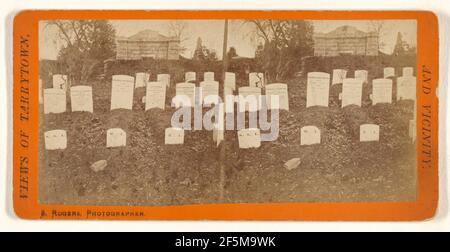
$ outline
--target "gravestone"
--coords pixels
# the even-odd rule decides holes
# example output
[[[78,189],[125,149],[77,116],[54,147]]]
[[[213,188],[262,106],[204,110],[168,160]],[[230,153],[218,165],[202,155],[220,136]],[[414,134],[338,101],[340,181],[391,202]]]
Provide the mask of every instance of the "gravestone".
[[[185,82],[195,82],[196,80],[196,73],[194,72],[186,72],[185,75]]]
[[[39,104],[43,104],[44,100],[43,95],[43,84],[41,79],[39,79],[38,87],[39,97]]]
[[[166,84],[163,82],[149,82],[147,85],[146,89],[145,104],[145,109],[146,111],[153,108],[159,108],[164,110],[165,109],[166,89]]]
[[[356,79],[360,79],[363,83],[368,82],[368,71],[366,70],[356,70],[354,74],[354,78]]]
[[[72,87],[71,88],[71,102],[72,112],[80,111],[81,112],[89,112],[93,113],[93,104],[92,87],[88,86],[74,86]]]
[[[112,79],[112,85],[111,106],[111,110],[118,109],[125,109],[132,110],[133,103],[134,87],[134,77],[125,75],[114,75]]]
[[[412,67],[404,67],[402,70],[402,76],[405,77],[410,77],[414,76],[414,68]]]
[[[149,73],[141,72],[140,73],[136,73],[135,84],[135,88],[144,87],[145,87],[147,83],[148,83],[150,78],[150,74]]]
[[[184,144],[184,130],[179,128],[166,128],[165,131],[165,144],[168,145],[180,144]]]
[[[346,78],[347,72],[346,70],[342,69],[334,69],[333,72],[332,81],[332,85],[337,84],[342,84],[344,79]]]
[[[181,106],[186,107],[194,107],[195,103],[195,91],[196,87],[195,84],[191,83],[179,83],[177,84],[176,85],[176,95],[179,96],[184,96],[184,99],[186,100],[183,100],[182,105],[178,104],[174,104],[177,108]]]
[[[214,72],[205,72],[204,75],[204,81],[206,82],[210,82],[215,81],[215,79]]]
[[[126,133],[123,129],[119,128],[113,128],[107,130],[107,148],[115,147],[119,147],[126,146],[126,137],[127,139]]]
[[[289,111],[289,103],[288,88],[287,84],[281,83],[273,83],[275,84],[270,84],[265,86],[266,103],[268,107],[268,109],[276,109],[285,110]],[[272,105],[271,100],[271,96],[278,96],[278,98],[279,106]]]
[[[262,73],[251,72],[253,73],[249,73],[249,87],[257,87],[261,88],[264,87],[264,74]]]
[[[362,88],[363,84],[361,79],[347,78],[345,79],[344,79],[341,99],[342,101],[342,107],[353,104],[361,107],[362,92]]]
[[[320,144],[321,140],[321,134],[320,129],[315,126],[305,126],[301,128],[301,145],[307,145]]]
[[[235,73],[227,72],[226,71],[225,76],[224,87],[227,87],[233,89],[231,90],[236,90],[236,78]]]
[[[247,129],[243,129],[238,131],[238,136],[239,148],[245,149],[252,148],[259,148],[261,145],[261,140],[260,129],[256,128],[251,128]]]
[[[67,75],[66,75],[57,74],[53,75],[53,88],[56,89],[61,89],[65,91],[67,91],[68,83],[68,79]]]
[[[361,125],[360,126],[360,142],[377,141],[379,141],[379,125],[371,124],[363,124]]]
[[[215,103],[213,104],[218,104],[219,100],[219,83],[216,81],[204,81],[200,83],[201,93],[201,100],[203,104],[210,104]],[[205,99],[208,97],[207,101]]]
[[[229,87],[224,87],[224,99],[225,113],[234,113],[234,109],[235,101],[234,103],[235,99],[233,89],[232,89]],[[228,96],[231,99],[227,99]]]
[[[48,150],[62,150],[67,148],[67,132],[64,130],[51,130],[53,131],[48,131],[44,133],[45,143],[45,149]]]
[[[416,120],[414,119],[409,121],[409,136],[412,140],[412,142],[415,142],[416,140]]]
[[[168,89],[170,86],[170,75],[168,74],[158,74],[157,77],[157,82],[163,82],[166,86]]]
[[[244,111],[254,112],[259,110],[261,102],[260,103],[261,95],[261,88],[255,87],[241,87],[238,89],[239,97],[238,101],[239,105],[239,112],[246,112]]]
[[[378,103],[392,103],[392,80],[388,79],[375,79],[373,80],[372,81],[372,97],[371,95],[372,100],[372,104],[374,105]]]
[[[416,98],[416,77],[408,76],[409,77],[402,76],[404,77],[398,77],[397,80],[397,100],[415,100]]]
[[[386,67],[385,69],[384,67],[383,74],[383,75],[385,79],[391,77],[395,77],[395,68],[391,67]]]
[[[328,107],[329,99],[330,77],[329,73],[314,72],[310,72],[307,76],[307,103],[306,107],[317,106],[323,106]]]
[[[62,113],[66,112],[66,93],[64,90],[60,89],[51,88],[49,89],[44,89],[44,114],[57,113]]]

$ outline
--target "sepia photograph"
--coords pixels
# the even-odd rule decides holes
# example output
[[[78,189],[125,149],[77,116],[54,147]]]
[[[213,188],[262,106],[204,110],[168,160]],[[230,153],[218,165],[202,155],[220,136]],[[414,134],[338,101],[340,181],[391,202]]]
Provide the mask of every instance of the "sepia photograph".
[[[415,202],[417,195],[416,115],[416,67],[417,27],[416,20],[318,20],[242,19],[106,20],[39,20],[39,109],[38,200],[40,204],[55,205],[128,206],[162,206],[215,204],[321,202]]]

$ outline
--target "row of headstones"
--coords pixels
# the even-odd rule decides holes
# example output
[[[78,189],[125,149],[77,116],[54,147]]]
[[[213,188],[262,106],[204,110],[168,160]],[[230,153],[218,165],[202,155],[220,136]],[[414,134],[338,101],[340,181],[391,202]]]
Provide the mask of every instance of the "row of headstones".
[[[245,149],[250,148],[257,148],[261,146],[261,138],[260,129],[256,128],[250,128],[237,131],[238,137],[239,148]],[[67,149],[67,132],[64,130],[52,130],[44,133],[45,143],[45,148],[48,150],[52,150]],[[300,145],[312,145],[321,143],[321,134],[320,129],[315,126],[303,126],[301,130]],[[107,148],[119,147],[126,146],[127,133],[122,129],[118,128],[107,129],[107,139],[106,144]],[[364,142],[379,141],[379,133],[380,129],[379,125],[373,124],[362,124],[360,127],[360,142]],[[165,145],[175,145],[184,144],[184,130],[179,128],[167,128],[165,131]],[[218,146],[224,138],[224,131],[214,128],[213,133],[213,140]],[[409,135],[414,143],[416,137],[415,120],[410,120],[409,129]]]

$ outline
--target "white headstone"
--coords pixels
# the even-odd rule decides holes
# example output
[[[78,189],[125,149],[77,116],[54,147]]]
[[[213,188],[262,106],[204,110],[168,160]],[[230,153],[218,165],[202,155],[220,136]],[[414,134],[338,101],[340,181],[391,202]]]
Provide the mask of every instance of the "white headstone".
[[[307,145],[320,144],[321,140],[321,134],[320,129],[315,126],[305,126],[301,128],[301,145]]]
[[[225,126],[223,110],[220,110],[219,115],[217,119],[217,123],[214,124],[213,131],[213,140],[216,144],[218,146],[220,145],[221,141],[223,141],[225,137]]]
[[[387,67],[385,68],[384,68],[383,72],[384,78],[395,77],[395,68],[391,67]]]
[[[166,84],[163,82],[149,82],[146,87],[145,106],[145,110],[148,110],[154,108],[159,108],[164,110],[165,108],[166,88]]]
[[[230,87],[225,87],[224,90],[224,98],[223,96],[225,107],[225,113],[234,113],[235,98],[234,95],[233,89],[229,88]]]
[[[414,68],[412,67],[405,67],[402,69],[402,73],[403,77],[409,77],[414,76]]]
[[[134,89],[134,77],[125,75],[114,75],[112,79],[112,85],[111,106],[111,110],[118,109],[125,109],[132,110],[133,103]]]
[[[53,75],[53,88],[57,89],[61,89],[65,91],[67,91],[68,82],[68,78],[67,75],[66,75],[57,74]]]
[[[166,86],[168,89],[170,86],[170,75],[168,74],[158,74],[157,77],[157,81],[159,82],[163,82]]]
[[[392,80],[388,79],[376,79],[372,80],[372,104],[374,105],[378,103],[392,103]]]
[[[67,134],[65,130],[51,130],[53,131],[48,131],[44,133],[45,142],[45,146],[46,150],[59,150],[66,149],[67,147]]]
[[[219,83],[216,81],[204,81],[200,83],[201,93],[201,101],[205,104],[212,104],[210,103],[218,104],[219,100]]]
[[[165,131],[165,144],[167,145],[180,144],[184,144],[184,130],[179,128],[166,128]]]
[[[276,109],[285,110],[289,111],[289,103],[288,88],[287,84],[281,83],[273,83],[275,84],[270,84],[265,86],[265,92],[266,102],[269,109]],[[278,102],[279,102],[278,106],[275,106],[275,105],[271,103],[271,96],[278,96]]]
[[[150,74],[149,73],[141,72],[140,73],[136,73],[135,84],[135,88],[144,87],[145,87],[147,83],[148,83],[150,78]]]
[[[249,73],[249,86],[252,87],[260,87],[260,88],[264,87],[264,75],[265,74],[261,73],[251,72],[253,73]]]
[[[126,146],[126,137],[127,139],[126,133],[123,129],[119,128],[113,128],[107,130],[107,148],[114,147],[119,147]]]
[[[236,90],[236,78],[235,73],[227,72],[225,74],[225,82],[224,86],[227,87],[231,88],[232,90]]]
[[[205,72],[204,75],[204,81],[207,82],[215,81],[215,79],[214,72]]]
[[[191,83],[179,83],[177,84],[176,85],[176,96],[182,96],[186,99],[182,101],[184,101],[181,105],[179,104],[175,104],[175,105],[177,108],[181,106],[186,107],[194,107],[195,103],[195,92],[196,88],[195,84]]]
[[[412,142],[415,142],[416,138],[416,121],[414,119],[409,121],[409,136],[412,140]]]
[[[354,74],[354,78],[356,79],[360,79],[363,83],[366,82],[368,82],[368,71],[366,70],[356,70]]]
[[[57,113],[62,113],[66,112],[66,93],[64,90],[60,89],[51,88],[49,89],[44,89],[44,114]]]
[[[260,129],[256,128],[251,128],[247,129],[243,129],[238,131],[238,136],[239,148],[245,149],[252,148],[259,148],[261,145],[261,140]]]
[[[239,97],[239,111],[242,112],[248,111],[253,112],[260,110],[261,88],[255,87],[241,87],[238,89]]]
[[[353,105],[361,106],[362,92],[362,88],[363,84],[361,79],[347,78],[345,78],[343,83],[342,100],[342,107],[346,107],[344,106],[355,104]]]
[[[360,142],[377,141],[379,141],[379,125],[371,124],[363,124],[361,125],[360,126]]]
[[[316,106],[323,106],[328,107],[329,99],[330,76],[328,73],[316,72],[309,72],[307,80],[307,107]]]
[[[186,72],[185,75],[185,82],[192,82],[190,81],[195,82],[196,80],[196,73],[194,72]]]
[[[333,72],[332,81],[332,85],[337,84],[342,84],[344,79],[346,78],[347,72],[346,70],[342,69],[334,69]]]
[[[39,97],[39,104],[43,104],[44,100],[43,95],[43,84],[41,79],[39,79],[38,87]]]
[[[89,112],[93,113],[93,104],[92,87],[88,86],[74,86],[72,87],[71,88],[71,102],[72,112],[78,111],[85,112]]]
[[[416,77],[412,77],[412,76],[407,77],[403,76],[404,77],[398,77],[397,80],[397,100],[415,100],[416,98]]]

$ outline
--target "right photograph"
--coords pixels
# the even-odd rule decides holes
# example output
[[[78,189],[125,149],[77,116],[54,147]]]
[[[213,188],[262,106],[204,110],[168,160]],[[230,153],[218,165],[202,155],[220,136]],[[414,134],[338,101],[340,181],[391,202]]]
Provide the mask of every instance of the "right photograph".
[[[39,203],[53,205],[129,206],[160,206],[231,203],[338,202],[416,202],[417,181],[416,148],[416,62],[417,28],[416,20],[238,20],[161,20],[112,20],[43,20],[39,22]]]

